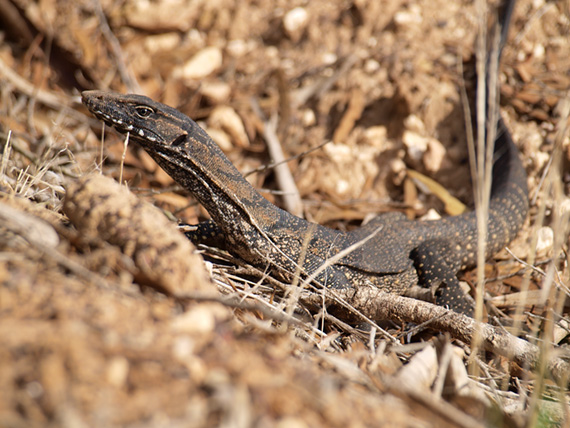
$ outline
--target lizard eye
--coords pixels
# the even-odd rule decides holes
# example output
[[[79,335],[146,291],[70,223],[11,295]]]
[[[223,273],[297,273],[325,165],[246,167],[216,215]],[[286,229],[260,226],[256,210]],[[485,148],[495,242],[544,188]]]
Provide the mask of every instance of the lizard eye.
[[[150,107],[144,106],[137,106],[135,109],[136,112],[139,117],[144,118],[149,117],[154,111]]]

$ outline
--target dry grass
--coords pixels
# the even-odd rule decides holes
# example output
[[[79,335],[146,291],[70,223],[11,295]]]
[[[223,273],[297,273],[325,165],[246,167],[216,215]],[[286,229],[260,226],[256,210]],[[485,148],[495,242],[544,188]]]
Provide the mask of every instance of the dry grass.
[[[253,96],[266,117],[279,116],[275,134],[288,157],[307,152],[330,138],[334,141],[289,163],[303,201],[305,216],[341,228],[353,227],[369,213],[399,208],[418,217],[443,205],[432,195],[409,196],[404,167],[414,168],[432,177],[464,201],[473,200],[466,166],[458,168],[466,153],[457,64],[473,51],[478,18],[473,6],[438,1],[337,4],[317,1],[304,5],[309,20],[301,32],[285,29],[283,12],[295,6],[288,3],[219,1],[180,9],[176,1],[151,16],[134,2],[104,2],[107,30],[92,2],[51,1],[38,3],[21,1],[15,13],[41,34],[19,45],[8,31],[0,48],[0,207],[0,217],[0,426],[379,426],[480,426],[484,424],[530,426],[569,423],[566,381],[552,382],[546,372],[547,360],[567,346],[568,314],[570,196],[568,131],[568,17],[562,4],[519,1],[499,78],[503,114],[521,150],[529,176],[531,216],[520,235],[506,250],[485,265],[486,320],[537,345],[544,358],[534,371],[495,354],[474,352],[469,345],[420,327],[396,321],[348,323],[328,312],[320,297],[306,300],[303,288],[291,299],[288,286],[216,249],[201,249],[212,282],[200,283],[198,291],[158,292],[153,281],[143,281],[133,251],[97,233],[88,239],[61,212],[68,187],[93,171],[122,180],[141,198],[161,208],[169,218],[194,223],[205,214],[136,147],[129,147],[123,159],[123,140],[108,132],[101,148],[100,127],[78,104],[78,86],[121,89],[138,84],[146,94],[176,107],[205,124],[241,171],[256,170],[249,178],[271,201],[280,202],[272,172],[259,167],[268,163],[263,138],[263,122],[250,105]],[[207,46],[222,47],[223,65],[202,79],[175,78],[175,69]],[[248,142],[238,145],[234,132],[210,120],[220,106],[229,107],[240,117]],[[403,141],[405,132],[437,139],[419,159]],[[445,151],[438,169],[428,163],[430,151],[440,143]],[[478,368],[467,378],[462,360]],[[478,282],[473,271],[464,275],[470,284]],[[202,264],[194,262],[185,264],[198,273]],[[416,371],[414,362],[421,362],[429,369]]]

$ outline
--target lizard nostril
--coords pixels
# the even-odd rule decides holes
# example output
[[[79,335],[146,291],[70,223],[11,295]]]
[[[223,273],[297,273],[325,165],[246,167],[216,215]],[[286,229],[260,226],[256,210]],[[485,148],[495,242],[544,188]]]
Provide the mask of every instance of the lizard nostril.
[[[188,134],[184,133],[186,134],[182,134],[175,139],[171,144],[171,146],[176,147],[180,146],[185,143]]]

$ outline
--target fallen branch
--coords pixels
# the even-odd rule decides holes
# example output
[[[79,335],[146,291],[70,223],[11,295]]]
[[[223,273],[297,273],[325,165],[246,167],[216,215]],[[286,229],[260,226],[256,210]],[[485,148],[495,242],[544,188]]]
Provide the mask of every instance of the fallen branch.
[[[338,307],[340,298],[370,319],[376,320],[387,319],[426,325],[435,330],[442,332],[448,332],[451,336],[470,345],[475,334],[478,329],[482,342],[483,349],[505,357],[524,367],[534,369],[538,368],[542,357],[539,347],[513,335],[503,329],[484,323],[478,322],[472,318],[430,303],[381,291],[373,287],[365,289],[337,291],[334,298],[327,292],[328,299],[327,303]],[[555,352],[546,364],[553,379],[566,383],[570,376],[570,353],[563,354]],[[322,305],[322,297],[317,295],[304,295],[303,302],[310,305]]]

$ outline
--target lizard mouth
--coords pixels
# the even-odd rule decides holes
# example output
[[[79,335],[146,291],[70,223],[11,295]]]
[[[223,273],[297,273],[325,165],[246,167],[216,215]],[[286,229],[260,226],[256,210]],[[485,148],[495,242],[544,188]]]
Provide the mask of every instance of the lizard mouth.
[[[108,110],[105,106],[103,101],[100,97],[98,91],[86,91],[82,93],[82,101],[89,111],[95,116],[109,126],[115,129],[122,134],[127,134],[141,144],[156,143],[163,143],[164,139],[157,133],[147,128],[123,119],[108,113]]]
[[[122,120],[113,117],[100,110],[94,110],[92,112],[95,116],[101,120],[107,125],[113,128],[123,134],[128,134],[137,141],[142,143],[155,142],[163,142],[163,139],[156,133],[148,129],[135,126],[135,125],[126,123]]]

